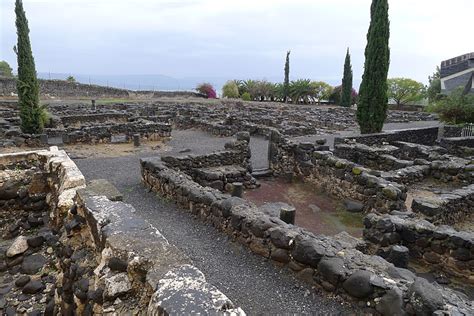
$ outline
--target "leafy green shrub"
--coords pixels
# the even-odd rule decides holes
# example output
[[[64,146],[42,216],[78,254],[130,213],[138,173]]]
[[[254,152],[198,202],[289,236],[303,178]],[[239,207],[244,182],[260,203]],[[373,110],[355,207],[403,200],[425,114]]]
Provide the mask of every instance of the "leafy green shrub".
[[[451,94],[443,98],[432,104],[427,107],[428,111],[438,113],[442,121],[451,124],[474,123],[474,95],[463,95],[463,88],[461,87],[452,92]]]
[[[241,97],[242,100],[245,101],[251,101],[251,96],[248,92],[244,92]]]
[[[226,98],[238,98],[239,96],[239,90],[237,82],[234,80],[230,80],[225,83],[222,89],[223,93],[222,96]]]
[[[75,83],[76,81],[76,79],[72,76],[68,76],[66,79],[67,82],[71,83]]]

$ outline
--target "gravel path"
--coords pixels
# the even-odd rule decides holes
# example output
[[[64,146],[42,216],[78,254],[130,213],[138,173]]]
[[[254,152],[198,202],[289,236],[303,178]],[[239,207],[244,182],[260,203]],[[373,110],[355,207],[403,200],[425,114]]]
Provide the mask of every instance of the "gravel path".
[[[160,230],[166,238],[190,257],[195,265],[205,274],[209,282],[215,285],[239,306],[243,308],[249,315],[263,314],[268,315],[288,313],[295,314],[345,314],[354,313],[355,308],[339,299],[329,297],[297,279],[293,273],[275,266],[267,260],[250,252],[247,248],[229,240],[227,236],[213,227],[195,218],[188,212],[178,208],[172,203],[160,198],[153,193],[149,193],[140,181],[139,156],[125,156],[127,157],[80,159],[75,161],[87,180],[105,178],[115,185],[124,195],[124,201],[133,205],[136,209],[138,214]],[[170,151],[175,152],[188,148],[193,153],[204,153],[223,148],[224,143],[231,138],[212,138],[208,134],[197,131],[175,131],[169,145],[175,147]],[[258,153],[258,163],[265,164],[267,144],[263,138],[252,139],[251,144]]]
[[[112,183],[123,193],[125,202],[132,204],[136,209],[138,214],[160,230],[166,238],[190,257],[195,265],[205,274],[209,282],[215,285],[232,300],[250,315],[261,314],[296,313],[345,314],[355,309],[353,307],[315,291],[309,286],[295,278],[293,273],[276,267],[265,259],[252,253],[246,248],[229,240],[226,236],[211,226],[193,218],[191,214],[184,210],[179,209],[173,204],[158,197],[153,193],[148,193],[144,186],[140,183],[139,166],[139,158],[135,156],[126,157],[90,159],[83,159],[75,161],[87,180],[102,178],[108,179]]]

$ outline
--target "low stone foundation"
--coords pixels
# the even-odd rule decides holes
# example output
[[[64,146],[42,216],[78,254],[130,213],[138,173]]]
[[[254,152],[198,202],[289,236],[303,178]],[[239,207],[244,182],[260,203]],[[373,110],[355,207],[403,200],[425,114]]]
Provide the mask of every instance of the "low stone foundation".
[[[108,198],[121,199],[117,192],[102,182],[96,183],[87,188],[83,175],[65,152],[53,147],[49,150],[0,155],[0,191],[3,197],[8,197],[1,203],[12,207],[1,209],[1,217],[20,215],[18,225],[8,227],[9,234],[3,234],[4,239],[16,237],[13,243],[3,240],[2,253],[0,260],[0,271],[8,270],[12,276],[11,284],[2,284],[2,295],[11,291],[0,308],[7,314],[38,312],[45,315],[138,314],[162,315],[200,313],[224,313],[244,315],[223,293],[207,282],[203,274],[191,264],[190,259],[168,242],[160,232],[136,215],[133,207],[122,202],[113,202]],[[29,216],[25,208],[36,195],[30,194],[39,188],[45,197],[41,200],[45,208],[41,211],[31,210]],[[29,228],[46,225],[37,232]],[[12,287],[20,289],[18,294]]]
[[[212,188],[201,186],[184,173],[167,167],[159,158],[145,158],[141,160],[142,180],[145,186],[164,197],[172,200],[201,219],[209,222],[257,254],[270,259],[277,265],[286,266],[310,283],[318,284],[325,289],[352,300],[357,300],[385,315],[404,314],[431,314],[436,312],[459,313],[474,313],[474,305],[453,291],[430,283],[407,270],[398,268],[380,257],[364,254],[356,249],[364,246],[360,241],[344,233],[331,237],[315,235],[293,225],[287,224],[275,217],[268,216],[253,204],[240,198],[230,196]]]
[[[467,282],[474,284],[474,256],[472,251],[474,248],[474,234],[469,232],[459,232],[448,226],[436,226],[422,219],[407,216],[397,215],[386,215],[380,216],[373,214],[369,214],[364,221],[365,226],[364,233],[365,239],[372,243],[374,252],[385,257],[389,256],[392,245],[401,245],[405,246],[409,249],[411,258],[433,266],[436,269],[461,278]]]

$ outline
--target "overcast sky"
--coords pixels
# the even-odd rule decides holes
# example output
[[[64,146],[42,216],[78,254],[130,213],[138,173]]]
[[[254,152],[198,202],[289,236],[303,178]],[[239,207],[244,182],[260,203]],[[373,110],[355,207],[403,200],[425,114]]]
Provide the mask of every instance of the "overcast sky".
[[[247,78],[277,80],[282,78],[285,52],[291,50],[291,79],[306,78],[336,82],[341,78],[346,47],[350,47],[355,81],[359,82],[363,69],[363,57],[369,20],[370,0],[138,0],[23,0],[29,22],[31,42],[38,72],[90,74],[161,74],[176,77],[201,77]],[[471,29],[474,0],[452,0],[448,2],[435,0],[390,0],[391,35],[390,42],[391,53],[390,76],[410,77],[425,82],[441,60],[474,51]],[[12,49],[16,42],[14,0],[0,0],[1,20],[1,58],[16,68],[16,59]]]

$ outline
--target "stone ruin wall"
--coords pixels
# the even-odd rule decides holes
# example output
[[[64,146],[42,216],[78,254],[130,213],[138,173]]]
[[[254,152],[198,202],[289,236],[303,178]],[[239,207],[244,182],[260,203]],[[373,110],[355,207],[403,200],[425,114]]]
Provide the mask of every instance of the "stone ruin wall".
[[[2,207],[2,212],[14,212],[30,204],[32,195],[20,196],[22,190],[33,190],[37,194],[32,188],[42,187],[41,194],[45,195],[41,209],[48,203],[50,223],[56,236],[47,237],[55,241],[53,245],[56,266],[58,270],[57,278],[44,308],[45,315],[52,315],[58,312],[64,314],[120,313],[133,312],[150,315],[202,313],[231,313],[243,316],[243,311],[235,306],[224,294],[207,282],[204,275],[192,265],[190,259],[169,243],[155,228],[135,215],[133,207],[122,202],[114,202],[96,192],[87,189],[84,177],[74,163],[64,152],[53,147],[49,150],[0,155],[0,165],[4,175],[10,170],[16,171],[15,181],[23,181],[22,185],[34,178],[29,186],[19,188],[15,183],[4,186],[10,178],[0,180],[0,200],[3,206],[8,205],[9,209]],[[19,172],[21,166],[30,168]]]
[[[460,232],[455,230],[448,226],[436,226],[427,221],[407,216],[378,215],[372,214],[368,214],[364,221],[364,238],[372,243],[376,247],[372,251],[384,257],[390,255],[390,246],[401,244],[409,249],[411,257],[417,260],[434,267],[438,270],[460,278],[471,284],[474,284],[474,234],[469,232]]]
[[[287,267],[312,284],[318,284],[326,290],[350,299],[363,302],[365,306],[374,308],[383,315],[390,315],[407,312],[413,314],[433,313],[437,310],[472,312],[472,302],[465,301],[449,289],[431,284],[425,280],[417,277],[408,270],[397,268],[379,256],[367,255],[358,250],[365,247],[360,241],[344,233],[331,237],[312,234],[301,228],[285,223],[278,218],[269,216],[263,213],[252,203],[237,197],[232,197],[217,190],[199,185],[189,176],[179,171],[170,168],[158,158],[142,158],[141,163],[142,180],[145,186],[163,197],[175,201],[178,205],[232,237],[236,241],[250,248],[254,253],[269,259],[277,265]],[[433,294],[436,298],[429,302],[428,293]]]
[[[245,132],[240,132],[236,134],[236,140],[226,143],[224,150],[202,155],[196,155],[192,154],[183,156],[177,155],[162,156],[161,161],[169,168],[180,171],[193,178],[193,180],[202,185],[212,187],[224,192],[231,192],[233,188],[233,183],[242,183],[243,187],[248,188],[255,188],[257,181],[251,176],[252,168],[250,160],[251,155],[249,143],[250,141],[250,135]]]
[[[341,199],[346,198],[362,202],[364,210],[368,212],[375,209],[380,212],[389,212],[393,210],[405,210],[406,187],[398,183],[386,180],[380,177],[372,170],[361,166],[351,161],[334,156],[327,146],[320,146],[310,143],[294,143],[283,137],[275,129],[270,136],[269,153],[270,167],[275,175],[300,178],[313,184],[316,188],[321,189]]]
[[[344,143],[348,139],[354,139],[359,143],[371,146],[372,145],[380,144],[384,142],[389,143],[397,141],[402,141],[411,143],[415,143],[425,145],[434,145],[438,137],[439,127],[430,127],[428,128],[419,128],[406,130],[402,130],[386,131],[382,133],[376,134],[372,134],[356,136],[342,137],[336,137],[334,141],[335,145],[340,143]]]
[[[91,84],[75,83],[71,83],[64,80],[55,80],[39,79],[40,93],[43,96],[66,98],[77,98],[82,97],[99,98],[126,98],[130,97],[149,98],[174,97],[196,97],[203,98],[204,96],[198,93],[185,91],[135,91]],[[16,79],[2,77],[0,80],[0,95],[5,96],[17,95]]]

